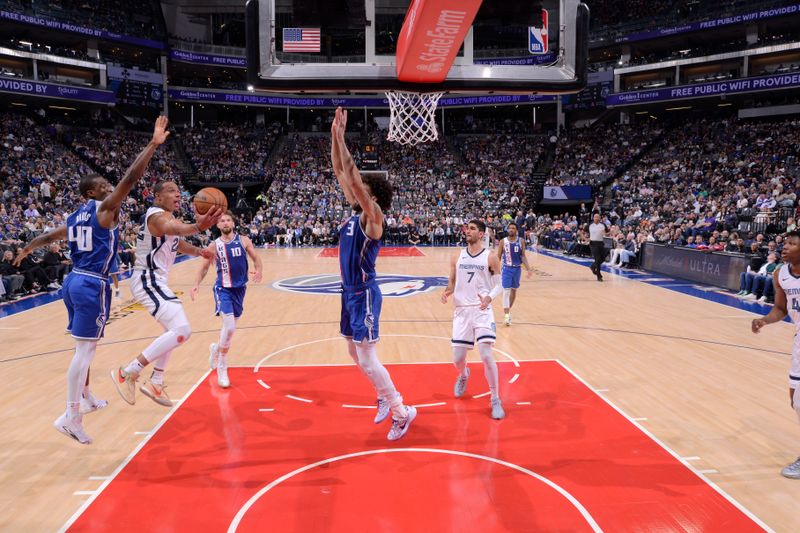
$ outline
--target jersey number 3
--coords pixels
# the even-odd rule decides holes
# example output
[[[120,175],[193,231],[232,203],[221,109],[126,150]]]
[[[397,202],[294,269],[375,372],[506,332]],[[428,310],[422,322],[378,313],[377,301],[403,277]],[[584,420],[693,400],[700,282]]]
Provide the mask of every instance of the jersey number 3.
[[[81,251],[91,251],[93,246],[92,230],[92,226],[73,226],[69,228],[69,233],[68,238],[70,242],[75,242],[78,250]]]
[[[346,235],[349,236],[353,236],[354,234],[354,230],[355,222],[356,221],[352,220],[348,223],[347,231]]]

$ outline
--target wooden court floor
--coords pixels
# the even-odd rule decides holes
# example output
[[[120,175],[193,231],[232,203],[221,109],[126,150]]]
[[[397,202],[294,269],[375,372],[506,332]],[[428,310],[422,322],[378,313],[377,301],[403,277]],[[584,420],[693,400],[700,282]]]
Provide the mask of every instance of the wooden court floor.
[[[749,332],[750,313],[607,273],[601,284],[583,267],[538,254],[532,258],[538,274],[523,283],[514,308],[514,326],[498,326],[498,348],[521,360],[558,359],[729,495],[776,531],[800,531],[800,482],[782,478],[778,471],[800,453],[800,427],[787,399],[787,376],[793,327],[787,323],[774,324],[757,336]],[[94,392],[112,403],[106,410],[86,416],[85,425],[95,444],[82,447],[54,431],[51,424],[64,408],[66,370],[72,354],[73,340],[63,333],[67,313],[59,301],[0,320],[0,407],[4,416],[0,417],[0,531],[57,531],[166,415],[168,411],[143,398],[130,407],[118,397],[108,376],[109,370],[129,361],[161,331],[148,312],[131,305],[127,283],[123,283],[123,306],[107,329],[92,367]],[[273,282],[306,275],[321,281],[338,273],[337,259],[319,257],[320,249],[259,250],[265,262],[264,282],[250,286],[231,352],[231,364],[252,366],[269,355],[267,364],[302,365],[352,362],[339,335],[339,295],[305,294],[274,289]],[[384,300],[378,353],[384,362],[450,361],[451,306],[439,303],[440,286],[429,292]],[[219,320],[213,316],[212,274],[207,277],[197,303],[187,297],[198,263],[194,259],[174,266],[170,286],[182,296],[194,332],[188,343],[174,353],[167,372],[168,391],[174,400],[183,398],[207,370],[207,345],[218,337]],[[398,274],[398,289],[421,285],[405,278],[447,277],[451,249],[423,249],[423,257],[382,257],[377,265],[381,274]],[[495,303],[495,316],[502,320],[501,304]]]

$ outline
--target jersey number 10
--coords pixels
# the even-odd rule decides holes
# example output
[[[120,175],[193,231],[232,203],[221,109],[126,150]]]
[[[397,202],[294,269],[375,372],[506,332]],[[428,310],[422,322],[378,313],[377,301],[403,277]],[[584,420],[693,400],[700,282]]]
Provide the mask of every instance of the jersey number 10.
[[[68,238],[70,242],[75,242],[79,251],[91,251],[93,246],[92,231],[92,226],[74,226],[69,228]]]

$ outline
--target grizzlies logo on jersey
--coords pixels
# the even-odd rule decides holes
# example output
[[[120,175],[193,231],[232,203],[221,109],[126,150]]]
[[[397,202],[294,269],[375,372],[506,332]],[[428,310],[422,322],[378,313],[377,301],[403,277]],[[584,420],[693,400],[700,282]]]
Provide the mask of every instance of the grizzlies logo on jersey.
[[[378,274],[376,280],[384,297],[406,297],[429,292],[438,288],[443,288],[447,286],[449,280],[445,277],[434,277],[388,274]],[[272,287],[278,290],[301,293],[329,295],[340,294],[342,281],[338,274],[331,274],[327,275],[312,275],[295,277],[279,280],[273,283]]]

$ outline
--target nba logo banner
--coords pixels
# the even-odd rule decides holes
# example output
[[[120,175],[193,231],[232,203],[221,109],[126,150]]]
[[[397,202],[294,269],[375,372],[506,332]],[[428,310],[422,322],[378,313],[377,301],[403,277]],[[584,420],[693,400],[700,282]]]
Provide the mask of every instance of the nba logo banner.
[[[548,53],[549,49],[548,40],[548,12],[544,8],[542,11],[542,19],[543,23],[541,28],[529,27],[528,35],[529,39],[529,54],[539,55]]]

